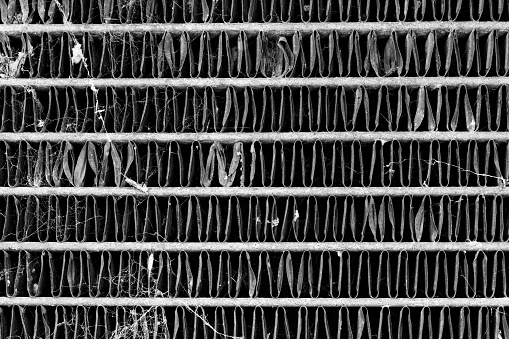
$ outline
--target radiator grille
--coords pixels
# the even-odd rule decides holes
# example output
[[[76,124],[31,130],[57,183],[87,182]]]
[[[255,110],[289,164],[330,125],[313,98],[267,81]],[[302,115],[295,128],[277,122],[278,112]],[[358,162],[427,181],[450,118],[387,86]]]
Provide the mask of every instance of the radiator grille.
[[[509,287],[505,254],[509,251],[509,3],[502,0],[479,1],[381,0],[373,1],[319,0],[182,1],[140,0],[7,0],[0,3],[0,338],[425,338],[509,338]]]

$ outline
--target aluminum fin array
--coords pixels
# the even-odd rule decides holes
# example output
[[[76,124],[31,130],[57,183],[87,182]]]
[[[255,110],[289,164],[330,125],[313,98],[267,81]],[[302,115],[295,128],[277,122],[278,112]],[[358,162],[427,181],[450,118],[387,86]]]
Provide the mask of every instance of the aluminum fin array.
[[[66,22],[90,24],[109,23],[123,24],[138,23],[192,23],[279,22],[365,22],[450,20],[455,21],[467,20],[503,21],[509,19],[509,5],[503,0],[472,1],[460,0],[455,1],[443,0],[439,3],[434,0],[363,0],[302,0],[298,1],[270,0],[213,1],[181,0],[166,1],[162,0],[92,0],[88,1],[70,0],[55,1],[33,0],[11,0],[0,3],[0,18],[3,24],[39,23],[50,24]]]
[[[501,0],[472,1],[430,0],[223,0],[0,0],[0,338],[265,338],[509,338],[509,220],[509,2]]]

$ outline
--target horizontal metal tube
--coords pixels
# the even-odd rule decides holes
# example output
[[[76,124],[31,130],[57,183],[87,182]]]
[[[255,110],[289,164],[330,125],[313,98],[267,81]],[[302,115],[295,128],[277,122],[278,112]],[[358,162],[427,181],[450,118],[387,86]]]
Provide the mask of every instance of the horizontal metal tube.
[[[126,143],[130,141],[134,142],[145,143],[152,141],[159,142],[168,142],[173,141],[181,143],[204,142],[219,142],[225,144],[232,144],[236,142],[249,142],[258,141],[262,143],[285,142],[292,142],[296,141],[309,142],[320,141],[326,143],[331,143],[337,141],[358,141],[368,143],[378,141],[384,142],[393,140],[404,141],[449,141],[453,140],[460,141],[486,141],[491,140],[503,142],[509,142],[509,132],[442,132],[429,131],[425,132],[281,132],[249,132],[235,133],[231,132],[211,133],[35,133],[31,132],[17,133],[0,133],[0,141],[15,142],[23,141],[36,142],[42,141],[57,142],[67,141],[73,143],[84,143],[88,141],[99,142],[105,142]]]
[[[379,252],[424,251],[428,252],[449,251],[509,251],[509,243],[505,242],[387,242],[325,242],[321,243],[315,242],[280,242],[274,243],[252,242],[191,242],[107,242],[0,242],[0,250],[11,251],[24,251],[35,252],[48,251],[52,252],[73,251],[81,251],[94,252],[109,251],[158,252],[162,251],[171,252],[199,252],[203,251],[212,252],[283,252],[287,251],[298,252],[320,252],[324,251],[337,252],[347,251],[352,252],[368,251],[373,252]]]
[[[477,87],[483,85],[490,87],[496,87],[509,84],[509,77],[326,77],[304,78],[292,78],[274,77],[272,78],[92,78],[10,78],[0,79],[0,86],[43,88],[56,87],[79,87],[84,88],[94,86],[98,88],[105,87],[161,87],[186,88],[190,87],[197,88],[211,87],[216,88],[225,88],[229,87],[240,88],[249,87],[253,88],[276,87],[306,87],[310,88],[342,86],[352,88],[363,86],[367,88],[378,88],[382,86],[395,87],[405,86],[415,88],[422,86],[431,87],[438,87],[442,86],[455,87],[463,86],[470,87]]]
[[[509,298],[163,298],[130,298],[126,297],[116,298],[62,297],[0,297],[0,306],[78,306],[91,307],[96,306],[113,307],[117,306],[132,307],[136,306],[147,307],[235,307],[361,307],[478,307],[500,307],[509,306]]]
[[[14,195],[19,196],[46,196],[50,195],[65,196],[115,196],[138,195],[168,196],[225,197],[235,196],[240,197],[263,196],[283,196],[305,197],[314,196],[318,197],[339,196],[352,196],[357,197],[390,195],[391,196],[442,196],[446,195],[455,196],[468,196],[491,195],[509,196],[509,188],[495,186],[497,187],[315,187],[311,188],[299,187],[156,187],[148,188],[148,192],[144,192],[135,188],[129,187],[19,187],[12,188],[8,187],[0,187],[0,196]]]
[[[85,32],[96,34],[100,34],[105,32],[118,33],[128,32],[137,34],[149,32],[154,33],[170,32],[175,33],[187,33],[194,35],[206,31],[216,35],[222,32],[235,33],[243,31],[249,34],[256,34],[262,32],[272,35],[284,35],[293,34],[298,31],[304,34],[309,34],[315,31],[322,33],[333,31],[347,34],[353,31],[364,33],[375,31],[380,35],[387,35],[394,31],[399,33],[412,31],[419,35],[427,35],[430,31],[447,32],[454,30],[459,34],[467,34],[474,30],[480,33],[486,33],[493,30],[508,31],[509,27],[506,22],[458,21],[435,21],[421,22],[352,22],[272,23],[176,23],[159,24],[155,23],[149,24],[4,24],[0,25],[0,31],[9,34],[32,33],[37,34],[42,32],[53,33],[61,33],[66,32],[77,35],[81,35]]]

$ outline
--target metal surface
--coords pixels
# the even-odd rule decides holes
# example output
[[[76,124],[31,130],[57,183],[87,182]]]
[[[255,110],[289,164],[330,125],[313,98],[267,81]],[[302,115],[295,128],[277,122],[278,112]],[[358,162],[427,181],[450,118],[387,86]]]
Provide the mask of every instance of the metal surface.
[[[165,307],[265,307],[372,307],[500,307],[509,306],[509,298],[175,298],[169,297],[147,298],[133,298],[121,297],[117,298],[59,297],[0,297],[0,306],[79,306],[90,307],[97,306],[112,307],[116,306]]]
[[[333,242],[279,242],[275,243],[247,242],[142,242],[0,242],[0,250],[9,251],[32,251],[36,252],[45,251],[57,252],[68,251],[85,251],[89,252],[112,251],[131,251],[136,252],[140,251],[153,252],[165,251],[170,252],[200,252],[204,251],[211,252],[220,252],[224,251],[233,252],[283,252],[287,251],[296,252],[321,252],[325,251],[336,252],[346,251],[351,252],[369,251],[376,252],[425,251],[429,252],[444,251],[509,251],[509,242],[503,242]]]
[[[129,187],[19,187],[12,188],[8,187],[0,187],[0,196],[14,195],[19,196],[26,196],[30,195],[39,196],[55,195],[60,196],[87,196],[91,195],[100,196],[150,195],[157,196],[185,196],[208,197],[212,196],[221,197],[237,196],[241,197],[262,196],[282,196],[305,197],[314,196],[318,197],[341,196],[363,197],[368,196],[405,196],[409,195],[416,196],[441,196],[445,195],[456,196],[468,196],[491,195],[509,196],[509,187],[496,186],[494,187],[315,187],[311,188],[301,187],[149,187],[146,193],[135,188]]]
[[[196,142],[219,142],[225,144],[232,144],[236,142],[250,142],[257,141],[262,143],[285,142],[295,142],[293,141],[332,143],[336,141],[359,141],[364,143],[383,142],[395,140],[403,142],[415,141],[426,142],[437,140],[445,142],[453,140],[464,142],[473,141],[490,141],[509,142],[509,132],[450,132],[434,131],[412,132],[395,132],[378,131],[374,132],[256,132],[192,133],[49,133],[0,133],[0,140],[10,142],[17,142],[21,141],[36,142],[42,141],[57,142],[67,141],[73,143],[84,143],[88,141],[105,143],[109,141],[119,143],[135,142],[139,143],[158,142],[177,142],[185,144]]]
[[[106,32],[117,33],[129,32],[139,34],[148,32],[155,33],[165,33],[163,32],[198,34],[205,31],[215,34],[222,32],[234,34],[243,31],[249,34],[256,34],[260,32],[272,34],[276,36],[293,34],[298,31],[304,34],[309,34],[315,31],[322,33],[333,31],[341,32],[346,34],[355,31],[366,34],[372,31],[376,31],[378,35],[387,35],[394,31],[399,33],[411,31],[419,35],[427,35],[430,31],[445,32],[454,31],[458,34],[468,34],[475,30],[479,33],[485,33],[495,30],[502,32],[509,31],[509,26],[506,22],[460,21],[448,21],[408,22],[323,22],[277,23],[196,23],[161,24],[157,23],[149,24],[17,24],[0,24],[0,32],[12,34],[27,33],[37,34],[42,32],[53,33],[61,33],[66,32],[80,36],[85,32],[99,34]]]
[[[210,87],[217,88],[242,88],[249,87],[253,88],[274,87],[306,87],[311,88],[340,86],[345,87],[356,87],[363,86],[367,88],[378,88],[382,86],[393,87],[405,86],[411,88],[418,88],[422,86],[431,87],[438,87],[442,86],[455,87],[463,86],[471,88],[476,88],[482,85],[489,87],[496,87],[509,84],[509,77],[480,77],[362,77],[286,78],[282,77],[262,78],[92,78],[35,78],[31,79],[25,78],[0,79],[0,86],[44,88],[55,87],[76,87],[86,88],[92,85],[98,88],[105,87],[162,87],[185,88],[189,87],[200,88]]]

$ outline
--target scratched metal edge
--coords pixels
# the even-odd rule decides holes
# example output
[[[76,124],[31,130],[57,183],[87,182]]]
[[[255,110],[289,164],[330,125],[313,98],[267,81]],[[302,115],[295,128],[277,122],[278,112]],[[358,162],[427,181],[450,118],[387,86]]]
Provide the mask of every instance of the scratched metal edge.
[[[298,31],[302,34],[309,34],[313,32],[326,33],[332,31],[347,34],[354,31],[361,33],[368,33],[375,30],[378,35],[388,35],[392,32],[407,32],[411,31],[418,35],[428,34],[432,31],[441,32],[454,31],[458,34],[468,34],[474,30],[480,33],[486,33],[495,30],[503,32],[509,31],[509,27],[506,22],[480,21],[417,21],[413,22],[312,22],[290,23],[179,23],[121,24],[0,24],[0,32],[11,34],[29,33],[33,34],[48,33],[69,33],[81,36],[84,32],[92,34],[101,34],[105,32],[116,33],[123,33],[127,32],[136,34],[151,33],[187,33],[192,35],[206,31],[212,34],[218,34],[222,32],[235,33],[242,31],[248,34],[256,34],[262,32],[279,36],[289,34],[293,34]]]
[[[153,87],[168,87],[184,89],[189,87],[198,88],[204,88],[208,87],[222,89],[230,87],[235,88],[258,88],[271,87],[275,88],[290,87],[305,87],[309,88],[330,87],[341,87],[350,88],[363,87],[367,88],[398,87],[418,88],[422,86],[434,88],[444,87],[457,87],[464,86],[470,88],[477,88],[481,86],[492,88],[509,84],[509,77],[487,77],[478,76],[474,77],[336,77],[290,78],[282,77],[260,78],[4,78],[0,79],[0,87],[44,88],[55,87],[61,87],[87,88],[93,85],[97,88],[112,87],[136,87],[140,88]]]
[[[266,196],[317,197],[342,196],[362,197],[371,196],[474,196],[509,196],[509,188],[501,186],[479,186],[475,187],[149,187],[146,192],[132,187],[0,187],[0,196],[90,196],[99,196],[103,197],[110,196],[167,196],[224,197],[234,196],[241,197]]]
[[[84,143],[88,141],[103,143],[110,141],[118,143],[137,142],[141,143],[156,142],[177,142],[182,143],[205,142],[219,142],[227,144],[232,144],[236,142],[259,142],[263,143],[284,142],[312,142],[319,141],[325,143],[332,143],[338,141],[356,141],[368,143],[378,141],[383,142],[395,140],[404,142],[415,141],[423,142],[440,141],[459,141],[463,142],[476,141],[491,141],[509,142],[509,132],[456,132],[434,131],[410,132],[398,132],[378,131],[376,132],[232,132],[198,133],[77,133],[30,132],[14,133],[12,132],[0,133],[0,141],[11,142],[25,141],[30,142],[39,142],[43,141],[56,142]]]
[[[297,242],[278,242],[274,243],[260,242],[250,242],[246,243],[240,242],[0,242],[0,251],[56,252],[73,251],[100,252],[104,251],[159,252],[224,252],[285,252],[289,251],[296,252],[340,252],[344,251],[353,252],[367,251],[376,252],[407,252],[424,251],[428,252],[467,251],[471,252],[482,251],[509,251],[509,242],[307,242],[303,243]]]
[[[132,307],[194,307],[198,306],[205,307],[323,307],[500,307],[509,306],[509,298],[182,298],[160,297],[151,298],[143,297],[138,298],[124,297],[117,298],[103,297],[99,298],[87,297],[0,297],[0,306],[75,306],[92,307],[96,306],[113,307],[117,306]]]

